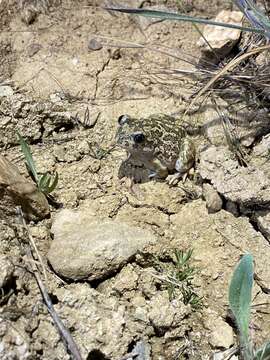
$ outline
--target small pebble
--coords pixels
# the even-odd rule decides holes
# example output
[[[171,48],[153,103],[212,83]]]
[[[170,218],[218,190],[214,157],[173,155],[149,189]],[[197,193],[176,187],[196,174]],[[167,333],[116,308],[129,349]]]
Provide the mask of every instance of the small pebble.
[[[95,39],[91,39],[88,43],[88,50],[91,51],[96,51],[101,50],[103,46],[102,45],[100,42]]]

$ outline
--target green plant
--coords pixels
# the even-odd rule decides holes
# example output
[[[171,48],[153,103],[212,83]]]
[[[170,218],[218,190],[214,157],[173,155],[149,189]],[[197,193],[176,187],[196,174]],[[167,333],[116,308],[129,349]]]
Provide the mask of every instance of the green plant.
[[[165,20],[169,20],[180,21],[188,22],[211,25],[229,28],[238,29],[249,32],[258,33],[269,37],[269,21],[255,6],[251,0],[239,1],[235,0],[235,2],[239,8],[245,15],[247,18],[255,27],[246,27],[214,21],[176,13],[163,11],[143,9],[130,8],[124,7],[106,7],[107,10],[114,11],[136,15],[155,18],[160,18]]]
[[[56,172],[54,176],[52,176],[47,172],[39,176],[37,172],[35,163],[29,146],[18,131],[17,130],[17,134],[20,146],[23,153],[28,171],[35,181],[38,187],[39,191],[40,191],[46,195],[47,195],[53,191],[56,187],[58,183],[58,173]]]
[[[244,360],[270,360],[270,342],[263,345],[260,349],[256,350],[253,347],[249,333],[249,326],[251,306],[251,301],[253,281],[253,257],[249,254],[245,254],[242,258],[234,271],[229,289],[229,304],[236,321],[240,336],[240,344],[241,354]]]
[[[194,308],[200,308],[202,305],[202,299],[196,292],[195,287],[193,283],[194,276],[197,271],[195,267],[191,266],[190,262],[193,251],[193,249],[189,249],[187,252],[181,251],[183,250],[174,249],[174,255],[172,267],[171,265],[169,269],[163,269],[166,275],[158,278],[163,281],[166,285],[170,300],[174,299],[178,296],[179,292],[183,302],[185,305],[190,304]]]

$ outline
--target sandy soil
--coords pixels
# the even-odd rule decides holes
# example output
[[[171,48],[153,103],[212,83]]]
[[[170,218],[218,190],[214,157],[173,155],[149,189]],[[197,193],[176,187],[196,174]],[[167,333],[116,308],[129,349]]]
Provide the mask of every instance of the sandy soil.
[[[145,117],[153,113],[173,114],[186,108],[188,96],[194,91],[194,82],[173,70],[192,70],[201,53],[196,43],[200,36],[189,23],[156,21],[108,12],[101,6],[114,4],[162,8],[174,10],[180,9],[178,1],[89,1],[22,1],[22,8],[16,0],[0,0],[0,85],[9,85],[13,90],[13,95],[0,98],[0,142],[1,154],[18,166],[22,174],[29,178],[16,137],[17,129],[30,144],[39,172],[59,172],[59,183],[53,194],[55,204],[50,205],[50,217],[29,223],[29,228],[45,263],[48,275],[47,287],[57,311],[77,342],[84,359],[100,359],[121,360],[141,338],[150,347],[148,359],[160,360],[187,359],[209,359],[213,353],[237,343],[236,330],[228,311],[227,291],[233,269],[242,254],[249,251],[254,255],[257,275],[262,280],[256,282],[254,289],[254,304],[267,304],[270,284],[269,244],[265,231],[261,231],[257,223],[256,203],[252,211],[250,203],[241,207],[241,200],[228,198],[222,192],[222,179],[217,185],[222,201],[222,209],[214,215],[208,212],[202,191],[203,183],[215,183],[207,172],[203,180],[199,169],[198,176],[173,188],[161,181],[147,181],[147,171],[139,164],[124,166],[125,152],[114,145],[118,118],[122,113]],[[148,230],[158,238],[158,242],[145,254],[132,259],[116,272],[97,282],[80,281],[76,282],[58,277],[47,262],[47,254],[53,240],[50,230],[56,214],[63,209],[80,209],[89,207],[98,220],[113,219]],[[3,264],[11,263],[9,280],[0,293],[0,351],[5,359],[70,359],[69,355],[47,311],[34,277],[29,271],[24,247],[27,237],[14,216],[0,219],[1,256],[5,257]],[[149,273],[153,270],[172,265],[174,248],[185,250],[193,248],[192,263],[198,271],[193,277],[199,296],[203,298],[201,307],[197,309],[168,301],[166,286]],[[270,317],[266,305],[254,307],[252,311],[252,331],[255,344],[260,344],[269,338]],[[221,1],[200,1],[184,0],[183,5],[190,14],[209,18],[231,5],[223,5]],[[189,121],[193,126],[209,115],[206,111],[206,115],[191,114]],[[134,315],[139,309],[151,319],[138,324]],[[204,137],[196,137],[195,142],[200,150],[210,144]],[[127,179],[128,174],[134,174],[137,182],[131,192]],[[160,311],[164,316],[163,320],[156,320]],[[150,270],[143,276],[142,270]],[[122,320],[125,324],[119,329]]]

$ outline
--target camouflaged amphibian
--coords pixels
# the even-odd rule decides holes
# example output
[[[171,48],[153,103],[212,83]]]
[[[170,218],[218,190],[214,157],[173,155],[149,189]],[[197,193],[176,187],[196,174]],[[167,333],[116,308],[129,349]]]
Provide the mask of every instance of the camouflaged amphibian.
[[[166,178],[170,184],[175,184],[193,167],[195,158],[195,149],[193,143],[186,135],[186,130],[177,123],[176,119],[170,116],[161,114],[156,114],[148,117],[139,119],[131,117],[127,115],[121,115],[118,120],[119,126],[116,136],[116,141],[118,145],[127,150],[130,156],[134,159],[141,161],[150,172],[149,177]],[[175,172],[172,176],[168,174]]]

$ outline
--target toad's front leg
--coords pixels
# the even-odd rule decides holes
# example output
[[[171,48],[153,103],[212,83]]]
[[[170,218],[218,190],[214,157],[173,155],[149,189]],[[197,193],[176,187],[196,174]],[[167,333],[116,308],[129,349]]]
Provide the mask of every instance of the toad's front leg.
[[[195,155],[196,157],[195,147],[193,143],[190,139],[186,138],[185,138],[181,144],[179,152],[179,156],[175,164],[175,167],[176,173],[172,175],[167,176],[166,180],[168,184],[172,186],[177,184],[182,177],[184,182],[186,178],[190,171],[193,167],[195,162]]]
[[[150,173],[149,178],[156,178],[163,179],[167,178],[168,174],[168,168],[164,165],[162,164],[160,160],[156,158],[157,159],[152,160],[151,163],[150,165],[149,163]]]

